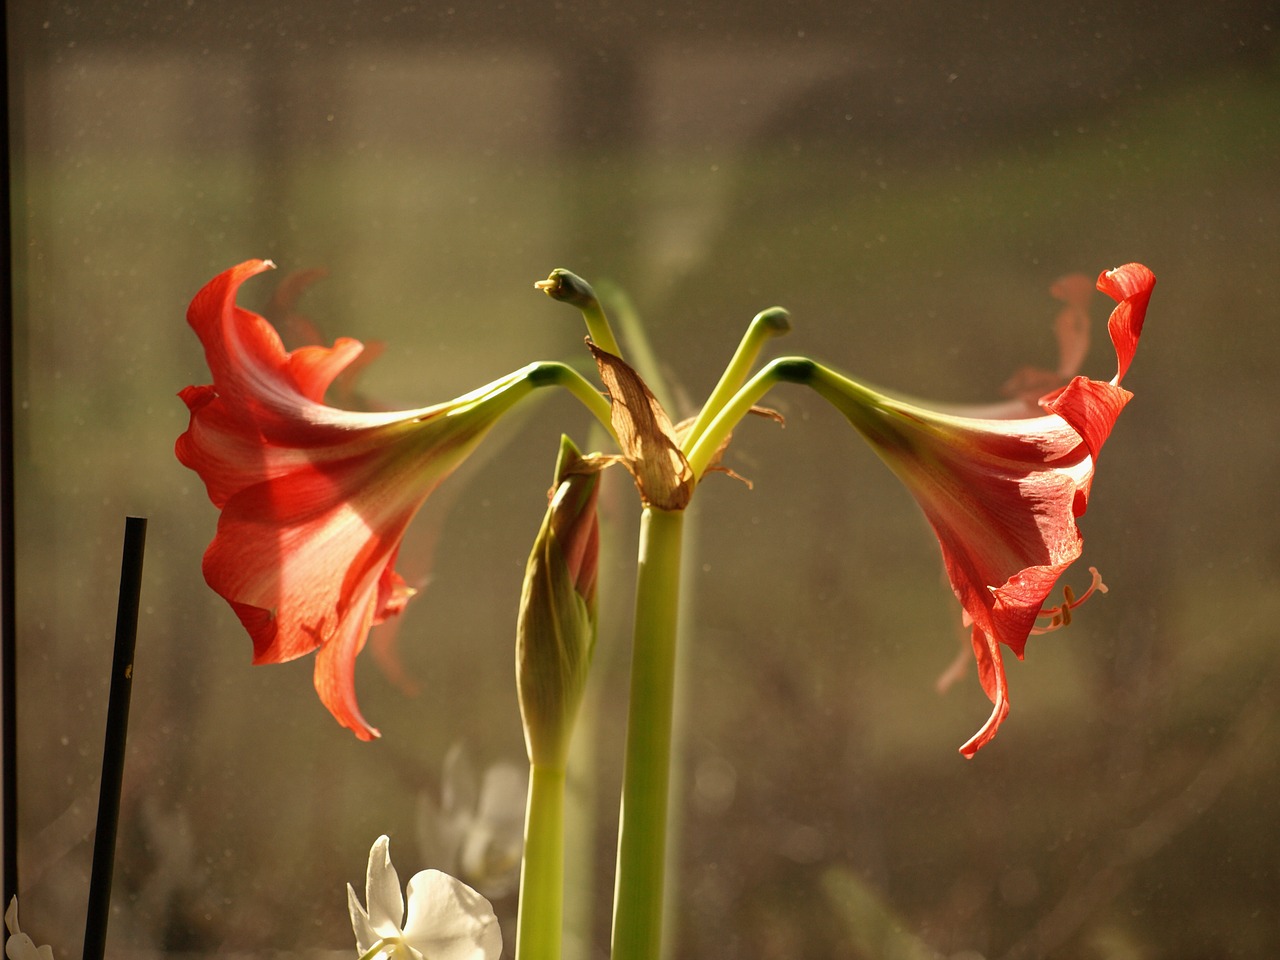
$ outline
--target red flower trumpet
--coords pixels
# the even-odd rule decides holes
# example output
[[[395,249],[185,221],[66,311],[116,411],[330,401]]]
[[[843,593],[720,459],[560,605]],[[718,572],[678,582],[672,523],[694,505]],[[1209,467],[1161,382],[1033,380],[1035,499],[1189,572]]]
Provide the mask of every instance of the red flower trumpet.
[[[448,403],[413,410],[383,413],[352,412],[325,405],[324,392],[363,351],[359,341],[341,337],[332,347],[306,346],[287,353],[275,329],[261,316],[235,306],[236,293],[243,281],[272,267],[271,261],[251,260],[218,275],[194,297],[187,319],[202,341],[214,383],[185,388],[180,394],[191,412],[189,429],[175,443],[178,460],[198,473],[222,516],[202,564],[207,583],[229,603],[253,639],[255,663],[279,663],[318,650],[313,680],[321,700],[339,722],[365,741],[379,735],[358,710],[354,686],[354,664],[372,626],[401,611],[413,592],[394,570],[397,551],[409,521],[429,495],[473,450],[501,415],[539,385],[565,382],[560,364],[533,364]]]
[[[914,495],[938,537],[951,586],[961,604],[971,637],[982,686],[994,705],[988,721],[960,750],[968,758],[993,738],[1010,707],[1000,645],[1022,658],[1029,634],[1068,623],[1071,610],[1101,585],[1097,577],[1084,597],[1068,596],[1061,606],[1044,605],[1060,576],[1082,553],[1082,538],[1076,520],[1086,512],[1097,456],[1132,394],[1120,385],[1135,352],[1156,277],[1141,264],[1129,264],[1100,274],[1096,287],[1118,301],[1107,326],[1118,360],[1116,375],[1107,383],[1079,376],[1038,401],[1045,415],[1020,419],[983,419],[950,415],[886,397],[816,364],[788,372],[787,378],[808,383],[841,410]]]

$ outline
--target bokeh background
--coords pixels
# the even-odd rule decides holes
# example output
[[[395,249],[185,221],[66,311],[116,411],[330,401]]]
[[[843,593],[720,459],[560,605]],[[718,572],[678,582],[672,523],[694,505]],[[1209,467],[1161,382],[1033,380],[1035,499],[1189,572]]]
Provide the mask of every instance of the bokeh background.
[[[361,884],[369,844],[386,831],[402,876],[449,859],[434,841],[443,790],[467,795],[445,758],[459,743],[476,771],[524,759],[512,671],[514,616],[525,557],[542,512],[560,431],[590,443],[589,422],[571,398],[549,398],[500,430],[418,518],[400,568],[422,588],[393,637],[402,674],[361,656],[360,702],[384,738],[363,745],[335,725],[313,696],[310,662],[251,669],[249,640],[199,573],[217,513],[171,449],[187,418],[176,391],[208,377],[184,307],[208,278],[245,258],[272,257],[282,269],[245,287],[242,303],[261,310],[292,270],[326,269],[295,305],[320,333],[386,344],[359,384],[368,403],[399,408],[448,399],[537,358],[583,358],[578,318],[530,286],[565,265],[625,297],[645,327],[681,414],[705,396],[752,314],[776,303],[792,309],[794,332],[777,349],[810,355],[872,382],[948,402],[989,402],[1018,367],[1054,365],[1052,281],[1140,259],[1160,278],[1129,386],[1136,394],[1101,459],[1076,586],[1096,564],[1112,590],[1009,667],[1013,711],[998,739],[970,763],[955,752],[989,712],[972,670],[944,695],[934,685],[964,639],[933,540],[909,497],[836,414],[796,388],[769,396],[788,424],[744,423],[725,462],[755,486],[712,477],[697,496],[688,581],[671,923],[672,957],[1258,959],[1280,955],[1280,730],[1276,725],[1280,552],[1274,486],[1280,463],[1276,368],[1280,253],[1280,23],[1270,2],[879,3],[387,2],[29,3],[8,6],[17,321],[20,802],[23,925],[64,958],[80,951],[124,516],[150,518],[110,955],[273,955],[352,950],[343,884]],[[574,772],[569,945],[573,957],[606,956],[636,505],[622,475],[606,499],[605,620]],[[1100,295],[1086,373],[1111,376]],[[494,897],[508,923],[514,898]]]

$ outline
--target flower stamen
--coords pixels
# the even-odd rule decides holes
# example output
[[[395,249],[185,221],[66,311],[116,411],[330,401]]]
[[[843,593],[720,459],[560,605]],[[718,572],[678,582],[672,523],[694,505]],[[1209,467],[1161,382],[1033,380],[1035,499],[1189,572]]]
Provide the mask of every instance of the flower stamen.
[[[1096,567],[1090,567],[1089,571],[1092,577],[1092,583],[1081,596],[1077,597],[1069,585],[1063,586],[1063,603],[1053,607],[1043,607],[1038,616],[1042,618],[1048,618],[1048,623],[1032,627],[1031,635],[1041,635],[1070,625],[1072,618],[1072,610],[1080,606],[1096,592],[1106,594],[1108,590]]]

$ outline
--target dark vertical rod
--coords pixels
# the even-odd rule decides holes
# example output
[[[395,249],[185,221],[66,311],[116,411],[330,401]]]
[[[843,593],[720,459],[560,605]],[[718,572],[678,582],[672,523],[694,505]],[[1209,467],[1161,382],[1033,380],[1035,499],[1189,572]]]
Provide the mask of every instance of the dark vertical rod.
[[[100,791],[90,884],[83,956],[84,960],[103,960],[108,922],[116,840],[118,825],[138,619],[143,559],[147,522],[146,518],[128,517],[126,521],[113,659],[112,663]]]
[[[0,70],[0,125],[4,140],[3,159],[0,163],[0,265],[0,380],[0,752],[2,758],[2,788],[0,806],[2,811],[3,893],[0,909],[17,893],[18,878],[17,855],[16,611],[16,559],[14,479],[14,434],[13,277],[11,232],[11,153],[18,139],[10,131],[9,100],[11,88],[9,78],[12,61],[8,55],[8,3],[0,3],[0,51],[4,51],[4,68]]]

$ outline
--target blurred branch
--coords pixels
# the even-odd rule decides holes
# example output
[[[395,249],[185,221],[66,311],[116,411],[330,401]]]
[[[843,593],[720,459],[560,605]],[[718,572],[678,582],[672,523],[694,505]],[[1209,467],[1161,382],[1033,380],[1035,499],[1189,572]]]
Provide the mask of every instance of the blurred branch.
[[[828,900],[844,922],[851,942],[858,955],[877,960],[942,960],[942,955],[906,929],[906,924],[882,899],[872,887],[846,867],[832,867],[822,877],[822,886]]]
[[[1180,793],[1168,799],[1135,826],[1118,831],[1109,841],[1098,845],[1107,854],[1083,865],[1055,907],[1048,911],[1030,932],[1009,949],[1001,960],[1027,960],[1054,954],[1099,910],[1112,903],[1131,881],[1136,867],[1155,855],[1208,810],[1231,780],[1250,762],[1256,744],[1274,717],[1277,692],[1280,687],[1280,671],[1272,668],[1237,715],[1221,747],[1206,760],[1197,774]]]

